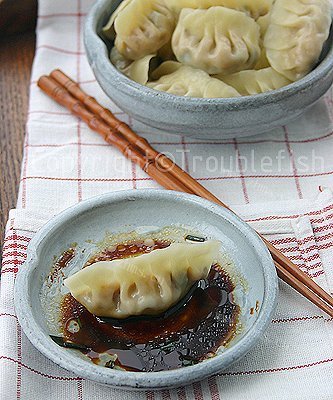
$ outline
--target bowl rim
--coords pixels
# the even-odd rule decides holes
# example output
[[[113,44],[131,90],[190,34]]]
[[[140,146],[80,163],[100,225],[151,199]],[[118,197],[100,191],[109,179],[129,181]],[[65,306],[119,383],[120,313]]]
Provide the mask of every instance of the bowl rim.
[[[296,92],[305,90],[331,71],[333,67],[333,40],[332,40],[326,57],[309,73],[304,77],[297,81],[278,89],[258,94],[231,98],[198,98],[174,95],[166,92],[156,90],[140,84],[132,80],[117,70],[115,66],[110,61],[107,47],[97,31],[97,26],[102,13],[110,2],[116,0],[98,0],[92,7],[87,15],[84,30],[84,40],[86,52],[90,63],[93,67],[101,70],[106,73],[105,77],[113,75],[118,85],[118,90],[131,95],[139,95],[143,98],[153,100],[162,99],[164,105],[176,107],[181,110],[187,110],[189,106],[195,109],[211,105],[218,107],[225,107],[230,110],[255,108],[279,101],[292,95]],[[332,23],[331,26],[331,31],[333,28]],[[98,53],[98,57],[94,56]]]
[[[186,385],[218,373],[242,357],[256,344],[267,328],[277,305],[278,285],[277,276],[273,261],[265,245],[259,237],[251,227],[230,211],[218,205],[194,195],[171,191],[155,189],[141,189],[139,190],[127,190],[109,193],[91,198],[75,205],[62,212],[46,223],[30,242],[28,248],[27,260],[19,270],[16,278],[14,290],[14,303],[19,323],[30,341],[41,353],[64,369],[73,372],[79,376],[99,383],[130,390],[137,389],[160,389]],[[60,347],[51,340],[48,335],[44,334],[35,319],[29,291],[29,285],[38,266],[38,253],[53,232],[65,223],[70,218],[77,217],[93,208],[135,199],[160,201],[165,199],[179,203],[185,206],[189,204],[199,206],[207,211],[215,214],[232,224],[242,237],[252,246],[260,261],[264,279],[264,296],[257,319],[247,333],[232,346],[219,355],[196,365],[174,370],[150,373],[146,372],[133,372],[113,370],[90,364],[85,360],[72,355],[68,350]],[[224,366],[220,365],[222,358]]]

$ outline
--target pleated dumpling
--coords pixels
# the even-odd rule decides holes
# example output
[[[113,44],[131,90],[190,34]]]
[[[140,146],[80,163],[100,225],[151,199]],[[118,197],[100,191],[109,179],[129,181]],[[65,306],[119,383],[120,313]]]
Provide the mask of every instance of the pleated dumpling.
[[[263,39],[267,31],[269,24],[270,24],[271,16],[270,12],[269,12],[263,16],[259,17],[256,21],[260,28],[260,34]]]
[[[120,53],[129,59],[134,60],[140,59],[150,54],[154,54],[170,40],[175,24],[175,17],[173,12],[166,6],[167,0],[125,0],[117,9],[104,29],[104,33],[108,38],[112,37],[113,29],[115,32],[115,45]]]
[[[153,73],[153,78],[161,74],[161,70],[164,70],[169,74],[161,76],[158,80],[152,82],[148,82],[147,86],[153,89],[164,91],[168,93],[180,96],[184,96],[200,98],[219,98],[240,97],[240,95],[235,89],[221,81],[212,77],[202,70],[183,65],[175,62],[170,61],[163,64]]]
[[[221,6],[240,11],[244,12],[250,16],[255,19],[268,13],[271,8],[272,4],[274,0],[168,0],[168,6],[178,14],[183,8],[202,9],[207,9],[211,7],[217,6]]]
[[[156,81],[160,79],[161,77],[174,73],[180,69],[183,65],[180,63],[176,61],[170,60],[164,62],[153,71],[151,75],[152,79],[152,80]]]
[[[103,261],[92,264],[69,277],[64,282],[74,298],[78,301],[92,313],[100,317],[124,318],[135,315],[152,314],[159,314],[165,311],[181,299],[196,281],[206,278],[213,263],[217,261],[220,245],[218,241],[211,240],[201,243],[175,243],[166,248],[155,250],[150,253],[128,258],[109,261]]]
[[[242,12],[223,7],[217,6],[206,10],[200,9],[183,9],[180,14],[178,23],[172,37],[172,47],[175,55],[178,61],[186,65],[201,69],[210,74],[231,73],[246,69],[251,69],[256,63],[261,53],[260,44],[260,29],[258,24],[251,18]]]
[[[318,60],[322,50],[324,42],[327,40],[332,19],[330,1],[326,0],[276,0],[271,11],[271,19],[264,40],[267,56],[271,66],[277,71],[293,81],[300,79],[310,72]]]
[[[151,69],[151,65],[154,64],[154,59],[156,55],[152,54],[146,56],[141,59],[134,61],[126,59],[122,54],[120,54],[116,47],[113,47],[110,54],[110,59],[114,66],[121,72],[129,78],[140,84],[144,85],[148,82],[149,78],[149,74]]]
[[[268,59],[267,60],[266,50],[263,43],[264,42],[264,38],[270,23],[270,12],[265,15],[258,18],[256,21],[260,28],[260,41],[261,53],[259,58],[254,68],[255,69],[257,70],[266,68],[271,66],[270,65]]]
[[[223,81],[234,88],[242,95],[253,95],[269,91],[278,89],[287,85],[291,83],[286,77],[280,74],[270,67],[258,70],[251,70],[241,71],[237,73],[231,75],[225,76],[219,76]]]
[[[126,8],[129,3],[133,1],[134,0],[123,0],[118,7],[111,15],[107,23],[102,29],[103,35],[109,40],[113,40],[115,39],[114,22],[116,18],[121,12],[122,10]]]

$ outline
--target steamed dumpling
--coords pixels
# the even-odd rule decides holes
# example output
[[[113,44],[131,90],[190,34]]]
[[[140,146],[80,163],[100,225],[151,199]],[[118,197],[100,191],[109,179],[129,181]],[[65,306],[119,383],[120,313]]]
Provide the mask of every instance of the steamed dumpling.
[[[161,65],[153,71],[151,75],[151,78],[155,81],[159,80],[163,76],[171,74],[179,70],[182,66],[182,64],[176,61],[169,60],[164,62]]]
[[[120,4],[119,8],[117,9],[104,29],[104,34],[112,36],[112,29],[116,32],[115,45],[119,52],[127,58],[133,60],[138,60],[149,54],[155,54],[164,45],[170,40],[175,24],[175,17],[173,13],[166,5],[167,0],[128,0]]]
[[[291,83],[291,81],[284,76],[275,71],[272,67],[258,70],[252,70],[242,71],[231,75],[225,76],[220,77],[223,81],[234,88],[242,95],[253,95],[269,91],[278,89]]]
[[[163,64],[160,68],[172,70],[169,74],[162,76],[156,81],[147,83],[147,86],[153,89],[167,92],[174,95],[201,98],[216,98],[239,97],[240,95],[234,88],[217,79],[211,77],[205,72],[199,69],[197,69],[174,62],[169,62],[167,69]],[[155,73],[159,74],[161,71],[154,71],[153,77]]]
[[[197,9],[183,9],[180,14],[178,23],[172,37],[172,47],[175,55],[178,61],[186,65],[201,69],[210,74],[231,73],[246,69],[252,68],[256,63],[260,55],[260,29],[258,24],[251,18],[246,15],[242,12],[223,7],[212,7],[207,10]]]
[[[150,70],[155,56],[154,54],[146,56],[141,59],[134,61],[126,59],[122,54],[120,54],[116,47],[113,47],[110,54],[110,59],[111,61],[117,69],[129,78],[138,83],[144,85],[148,82]]]
[[[269,26],[271,19],[271,15],[269,11],[266,15],[259,17],[256,21],[260,28],[260,35],[263,39],[265,35]]]
[[[268,27],[270,23],[270,12],[265,15],[258,18],[256,21],[260,28],[260,41],[261,53],[259,58],[254,68],[255,69],[257,70],[266,68],[270,66],[268,59],[267,60],[266,50],[263,43]]]
[[[122,10],[126,8],[129,3],[133,1],[134,0],[123,0],[118,7],[112,14],[109,19],[107,23],[102,29],[103,34],[106,38],[110,40],[114,40],[116,35],[114,29],[114,22],[116,18],[121,12]]]
[[[211,7],[217,6],[221,6],[240,11],[244,12],[256,20],[259,17],[268,13],[271,7],[274,0],[168,0],[168,6],[178,14],[183,8],[202,9],[207,9]]]
[[[137,315],[162,313],[175,304],[184,296],[196,281],[206,278],[213,262],[217,261],[219,250],[219,242],[213,240],[201,243],[175,243],[166,248],[155,250],[150,253],[128,258],[109,261],[103,261],[95,263],[81,270],[68,278],[64,282],[74,298],[95,315],[104,317],[121,318]]]
[[[271,20],[264,39],[264,44],[269,62],[274,69],[285,76],[290,80],[295,81],[305,76],[314,66],[318,60],[324,44],[328,37],[331,20],[331,8],[329,0],[276,0],[273,6],[271,14]]]

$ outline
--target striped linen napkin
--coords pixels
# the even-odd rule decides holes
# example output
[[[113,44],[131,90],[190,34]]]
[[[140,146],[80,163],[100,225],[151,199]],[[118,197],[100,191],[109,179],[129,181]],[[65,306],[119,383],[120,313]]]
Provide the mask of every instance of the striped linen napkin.
[[[333,186],[333,133],[332,90],[300,119],[287,126],[257,137],[209,142],[170,135],[166,132],[157,132],[134,121],[115,106],[103,93],[97,84],[86,60],[82,40],[84,18],[93,1],[86,0],[59,1],[40,0],[37,33],[37,48],[31,82],[31,96],[20,187],[17,208],[10,213],[3,252],[0,311],[0,398],[7,400],[18,399],[33,400],[42,396],[49,400],[58,399],[215,399],[246,400],[279,399],[333,399],[333,325],[330,319],[284,284],[280,284],[279,306],[270,327],[257,346],[242,360],[220,375],[190,386],[169,391],[133,393],[111,389],[82,379],[56,366],[31,346],[18,324],[13,304],[13,288],[15,277],[26,257],[27,245],[34,233],[51,217],[67,207],[92,196],[112,191],[125,189],[156,188],[157,184],[77,119],[40,92],[36,85],[39,76],[59,67],[81,84],[83,88],[149,140],[153,146],[174,158],[178,163],[264,235],[329,292],[333,292],[333,198],[331,190]]]

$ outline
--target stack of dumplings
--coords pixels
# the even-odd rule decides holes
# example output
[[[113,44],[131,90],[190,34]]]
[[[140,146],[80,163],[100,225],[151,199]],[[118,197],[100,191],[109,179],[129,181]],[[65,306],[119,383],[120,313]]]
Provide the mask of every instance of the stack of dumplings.
[[[201,98],[226,98],[253,95],[278,89],[302,78],[315,67],[329,34],[332,19],[330,0],[123,0],[103,30],[103,35],[114,44],[110,56],[111,61],[118,70],[131,79],[150,88],[170,93],[174,95]]]

